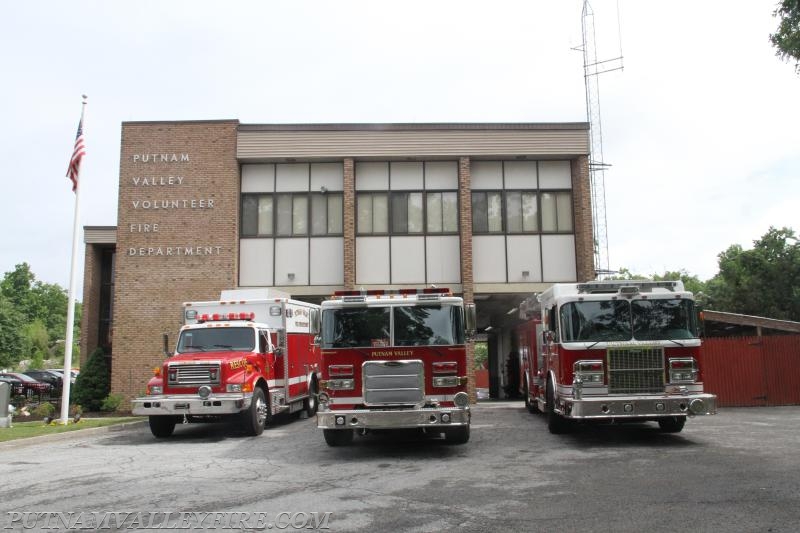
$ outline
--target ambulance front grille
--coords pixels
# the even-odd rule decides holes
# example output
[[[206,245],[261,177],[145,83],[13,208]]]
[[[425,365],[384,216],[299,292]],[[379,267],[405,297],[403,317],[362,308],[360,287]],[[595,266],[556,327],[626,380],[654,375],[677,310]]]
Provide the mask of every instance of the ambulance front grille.
[[[362,367],[364,401],[366,405],[412,405],[422,403],[425,397],[424,388],[424,369],[422,361],[418,360],[366,361]]]
[[[657,347],[623,347],[619,348],[611,348],[607,351],[609,375],[609,394],[642,394],[663,393],[665,384],[664,355],[663,348]]]
[[[177,364],[169,366],[169,385],[185,386],[215,385],[220,383],[220,366],[217,364]]]

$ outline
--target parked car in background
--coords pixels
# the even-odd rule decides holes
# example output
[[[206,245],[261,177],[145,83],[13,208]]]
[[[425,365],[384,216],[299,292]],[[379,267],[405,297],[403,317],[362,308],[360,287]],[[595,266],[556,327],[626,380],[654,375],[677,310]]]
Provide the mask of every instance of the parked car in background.
[[[25,386],[23,381],[13,376],[5,374],[0,374],[0,382],[8,383],[11,388],[11,397],[25,395]]]
[[[71,369],[70,372],[71,376],[70,381],[73,385],[74,384],[79,373],[79,371],[75,369]],[[60,369],[50,368],[52,369],[47,369],[47,370],[56,374],[61,377],[62,375],[63,377],[63,369],[64,368]]]
[[[57,374],[54,372],[47,370],[29,370],[22,373],[27,375],[38,381],[50,384],[53,389],[63,389],[63,374]]]
[[[24,390],[24,394],[29,397],[36,396],[48,395],[53,387],[50,384],[41,382],[23,373],[11,372],[9,373],[1,373],[0,376],[8,376],[13,377],[23,382]]]

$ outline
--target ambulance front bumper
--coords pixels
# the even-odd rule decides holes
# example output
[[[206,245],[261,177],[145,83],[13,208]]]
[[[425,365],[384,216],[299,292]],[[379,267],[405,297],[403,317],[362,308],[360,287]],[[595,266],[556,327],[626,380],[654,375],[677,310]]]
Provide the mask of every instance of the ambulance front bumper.
[[[456,407],[437,408],[406,409],[404,410],[332,410],[317,413],[317,427],[324,429],[382,429],[430,427],[444,428],[458,426],[469,426],[471,414],[469,407],[462,408]]]
[[[198,395],[165,395],[141,397],[132,400],[132,414],[142,416],[173,415],[209,416],[235,414],[250,408],[253,393],[237,394],[219,394],[203,398]]]
[[[584,396],[581,400],[567,397],[560,399],[558,411],[565,417],[575,419],[605,419],[642,418],[655,419],[663,417],[709,415],[717,414],[716,395],[700,393],[687,395],[625,396],[606,396],[594,398]]]

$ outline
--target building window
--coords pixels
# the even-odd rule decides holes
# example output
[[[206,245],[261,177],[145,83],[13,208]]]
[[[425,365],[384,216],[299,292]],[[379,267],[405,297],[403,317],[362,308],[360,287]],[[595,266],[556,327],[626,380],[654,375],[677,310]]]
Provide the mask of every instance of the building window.
[[[273,236],[273,197],[270,195],[261,195],[249,194],[242,197],[242,213],[241,232],[242,236]]]
[[[357,196],[357,231],[360,234],[388,234],[388,195],[385,193],[359,193]]]
[[[392,234],[418,234],[423,232],[423,196],[421,192],[395,192],[391,194],[391,208],[392,230]]]
[[[456,192],[428,192],[426,195],[426,219],[427,223],[426,228],[427,233],[458,233],[458,197]]]
[[[571,192],[565,191],[563,192],[541,192],[542,232],[573,232],[572,197]]]
[[[502,220],[502,193],[493,191],[491,192],[472,192],[472,205],[473,233],[500,233],[503,231]]]
[[[507,233],[530,233],[539,231],[537,195],[535,192],[523,191],[509,191],[505,193],[506,220]]]
[[[312,235],[341,235],[343,232],[343,207],[342,194],[327,193],[325,194],[317,193],[311,195],[311,223]]]

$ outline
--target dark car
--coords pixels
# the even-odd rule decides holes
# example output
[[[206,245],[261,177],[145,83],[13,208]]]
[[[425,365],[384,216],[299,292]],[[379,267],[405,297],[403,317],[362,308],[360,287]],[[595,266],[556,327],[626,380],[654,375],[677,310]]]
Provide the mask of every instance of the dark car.
[[[0,382],[8,383],[11,388],[11,397],[16,396],[25,395],[25,386],[23,381],[13,376],[5,374],[0,374]]]
[[[53,372],[46,370],[29,370],[22,373],[40,382],[47,383],[51,385],[53,389],[61,389],[63,386],[62,376],[58,375]]]
[[[23,373],[12,372],[10,373],[2,373],[0,376],[9,376],[22,381],[24,389],[24,394],[29,397],[34,396],[41,396],[49,393],[52,388],[51,384],[41,382]]]

